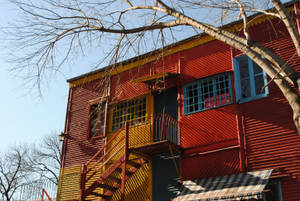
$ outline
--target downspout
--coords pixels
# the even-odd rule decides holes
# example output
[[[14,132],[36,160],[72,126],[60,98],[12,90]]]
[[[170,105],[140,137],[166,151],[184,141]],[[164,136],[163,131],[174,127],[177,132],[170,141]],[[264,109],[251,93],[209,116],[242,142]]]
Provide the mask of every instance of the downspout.
[[[247,165],[246,148],[246,144],[244,124],[244,117],[240,112],[238,107],[238,111],[236,116],[237,126],[238,138],[240,150],[239,154],[240,160],[240,171],[243,172],[247,171]]]
[[[176,80],[177,84],[177,92],[178,110],[178,114],[177,121],[178,127],[177,125],[178,139],[178,145],[181,146],[181,125],[182,107],[182,86],[180,76],[179,79]],[[181,75],[181,54],[179,51],[178,56],[177,73]],[[179,169],[177,166],[177,168],[179,172],[179,177],[181,183],[182,176],[182,172],[180,171],[181,167],[181,163],[182,153],[180,153],[179,156]]]
[[[181,144],[180,140],[181,134],[180,136],[181,132],[181,127],[180,125],[182,113],[182,98],[181,100],[182,94],[182,88],[180,78],[179,76],[179,79],[177,79],[177,93],[178,109],[178,118],[177,116],[178,122],[178,142],[179,146]],[[178,59],[177,72],[180,76],[181,75],[181,55],[179,51],[178,55]]]
[[[240,151],[239,149],[240,168],[240,172],[244,172],[247,171],[247,168],[246,145],[245,131],[244,124],[244,115],[241,113],[239,104],[235,101],[237,112],[236,115],[237,128],[237,132],[239,145]],[[235,50],[232,46],[230,49],[231,53],[232,63],[232,69],[234,72],[234,66],[233,59],[236,53],[235,54]],[[236,94],[234,93],[235,89],[235,86],[232,84],[232,93],[233,94],[232,98],[235,100],[236,100]],[[233,83],[235,83],[234,77],[233,75],[231,80],[232,82]]]

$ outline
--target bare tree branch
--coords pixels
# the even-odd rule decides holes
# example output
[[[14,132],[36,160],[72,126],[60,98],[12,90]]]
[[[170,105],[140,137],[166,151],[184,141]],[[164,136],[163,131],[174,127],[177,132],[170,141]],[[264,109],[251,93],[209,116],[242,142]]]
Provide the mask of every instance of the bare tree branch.
[[[294,44],[299,58],[300,54],[300,37],[292,17],[280,0],[269,0],[259,1],[249,0],[245,1],[237,0],[228,1],[218,0],[164,0],[143,1],[123,0],[106,0],[102,1],[92,0],[68,0],[64,1],[58,0],[42,0],[38,1],[22,0],[11,0],[23,13],[24,18],[15,24],[11,32],[12,40],[20,46],[23,54],[21,58],[14,50],[16,57],[15,62],[21,66],[12,69],[25,74],[26,80],[36,83],[40,90],[40,83],[50,70],[58,72],[67,61],[79,52],[84,55],[86,50],[97,48],[101,50],[105,48],[105,55],[100,58],[98,64],[103,61],[115,63],[125,58],[146,52],[150,49],[163,48],[165,44],[174,43],[175,31],[180,28],[204,33],[244,53],[260,66],[271,77],[279,78],[273,80],[280,89],[294,111],[294,119],[296,127],[300,130],[300,100],[298,100],[298,93],[300,85],[300,77],[299,72],[279,55],[258,42],[251,40],[248,29],[248,14],[259,13],[276,17],[283,22]],[[237,17],[242,17],[244,37],[220,26],[225,22],[231,22]],[[274,8],[269,10],[264,10],[273,4]]]
[[[41,142],[37,147],[33,147],[32,154],[30,158],[30,162],[33,170],[40,178],[45,178],[56,184],[58,184],[58,179],[59,171],[61,163],[61,143],[58,138],[58,135],[54,132],[49,135],[43,138]]]
[[[300,37],[297,29],[294,22],[293,22],[289,13],[285,7],[281,2],[282,1],[276,0],[269,0],[274,4],[275,8],[280,16],[280,17],[285,25],[292,39],[298,54],[299,57],[300,55]]]
[[[6,201],[10,201],[12,198],[17,189],[18,189],[26,182],[31,171],[32,170],[30,165],[28,162],[28,149],[25,147],[20,146],[18,147],[14,147],[10,148],[8,152],[2,155],[0,159],[0,194],[4,197]]]

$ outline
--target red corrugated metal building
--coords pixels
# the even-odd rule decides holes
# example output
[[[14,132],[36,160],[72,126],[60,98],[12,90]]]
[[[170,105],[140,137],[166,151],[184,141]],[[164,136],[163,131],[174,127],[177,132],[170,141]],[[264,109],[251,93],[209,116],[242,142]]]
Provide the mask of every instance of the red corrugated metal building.
[[[160,57],[154,52],[96,71],[71,79],[65,130],[67,137],[63,145],[63,162],[60,174],[59,200],[95,200],[100,198],[114,200],[168,200],[176,198],[175,191],[190,192],[182,189],[185,185],[176,183],[176,179],[183,181],[194,181],[198,189],[193,194],[203,195],[201,188],[212,188],[210,195],[223,190],[230,183],[225,182],[222,188],[214,182],[225,179],[238,182],[239,173],[270,171],[266,187],[259,195],[241,199],[299,201],[300,197],[300,139],[292,120],[292,110],[276,85],[272,83],[263,88],[268,80],[265,74],[255,63],[238,51],[203,34],[178,43],[168,48],[168,55]],[[262,16],[255,19],[250,26],[251,37],[274,51],[293,66],[299,69],[300,61],[298,57],[293,57],[295,50],[291,40],[283,25],[277,20]],[[109,148],[123,150],[116,139],[124,139],[125,153],[130,153],[118,164],[118,154],[109,153]],[[88,179],[90,172],[83,169],[94,165],[98,170]],[[248,181],[254,186],[260,182],[262,177],[258,177]],[[230,28],[239,27],[239,23],[233,23]],[[122,163],[126,166],[117,176],[117,170],[123,168]],[[174,187],[174,192],[169,192],[168,185]],[[242,183],[245,179],[236,187],[243,190]],[[122,134],[129,138],[126,146],[126,137],[121,138]],[[117,178],[108,180],[112,175]],[[104,155],[110,159],[104,160]]]

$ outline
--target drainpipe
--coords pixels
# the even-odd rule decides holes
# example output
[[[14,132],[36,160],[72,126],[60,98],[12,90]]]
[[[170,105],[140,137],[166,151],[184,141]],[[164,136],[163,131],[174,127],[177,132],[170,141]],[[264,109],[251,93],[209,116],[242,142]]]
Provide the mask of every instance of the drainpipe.
[[[236,117],[237,125],[238,137],[240,149],[239,155],[240,159],[240,171],[243,172],[247,171],[247,164],[246,147],[245,129],[244,126],[244,115],[241,114],[238,107],[238,113]]]
[[[180,76],[179,77],[176,81],[177,83],[177,93],[178,109],[177,126],[177,130],[178,134],[177,138],[178,140],[177,142],[180,147],[181,143],[181,128],[180,123],[181,125],[182,109],[182,86]],[[182,153],[180,153],[179,156],[179,167],[177,167],[179,174],[178,172],[180,183],[182,180],[182,172],[180,171],[181,167]],[[181,57],[181,53],[179,51],[178,55],[178,58],[177,73],[181,75]]]
[[[244,120],[244,115],[241,113],[239,104],[235,101],[234,102],[236,105],[236,109],[237,113],[236,115],[237,129],[238,141],[240,149],[239,153],[240,165],[240,172],[244,172],[247,171],[247,150],[245,133]],[[232,46],[230,49],[232,61],[233,59],[236,53],[234,48]],[[235,90],[235,86],[236,85],[232,84],[232,92],[233,90],[232,96],[233,100],[236,100],[236,96],[234,92]],[[235,83],[234,76],[231,77],[231,82],[234,83]],[[234,66],[233,61],[232,64],[232,70],[234,70]]]

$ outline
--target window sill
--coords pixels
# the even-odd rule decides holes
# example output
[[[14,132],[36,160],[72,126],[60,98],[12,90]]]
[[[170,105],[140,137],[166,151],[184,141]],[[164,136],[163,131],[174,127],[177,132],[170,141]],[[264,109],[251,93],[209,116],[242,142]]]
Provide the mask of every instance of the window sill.
[[[231,102],[227,104],[214,107],[208,108],[207,108],[200,110],[195,111],[186,113],[187,112],[184,112],[184,116],[185,116],[197,113],[203,112],[208,110],[212,110],[223,107],[233,104],[232,100]]]
[[[237,100],[237,104],[240,104],[252,101],[261,99],[269,97],[269,94],[263,94],[261,95],[260,95],[252,97],[245,98]]]
[[[89,138],[90,141],[94,141],[100,139],[107,137],[106,136],[102,134],[103,135],[97,135],[90,137]]]

